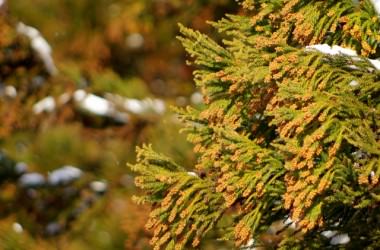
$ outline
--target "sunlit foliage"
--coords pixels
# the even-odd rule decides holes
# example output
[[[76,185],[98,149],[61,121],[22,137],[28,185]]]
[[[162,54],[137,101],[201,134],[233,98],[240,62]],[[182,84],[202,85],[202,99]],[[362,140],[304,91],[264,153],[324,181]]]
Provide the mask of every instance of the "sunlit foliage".
[[[273,247],[283,249],[324,249],[332,246],[356,249],[375,249],[379,247],[379,225],[380,129],[379,61],[374,59],[380,57],[379,44],[380,20],[371,1],[304,1],[300,0],[278,1],[245,0],[240,2],[246,10],[245,14],[228,16],[211,25],[226,37],[220,44],[200,32],[180,26],[182,34],[179,38],[195,64],[194,80],[204,96],[205,109],[186,108],[177,111],[187,126],[184,130],[198,155],[198,161],[193,172],[189,172],[169,158],[152,150],[150,145],[137,149],[137,164],[130,167],[139,174],[135,180],[136,185],[146,191],[145,196],[136,197],[137,202],[151,204],[153,208],[147,226],[154,234],[151,240],[154,249],[183,249],[200,246],[203,238],[216,231],[221,239],[232,241],[238,247]],[[273,230],[280,221],[283,228]]]

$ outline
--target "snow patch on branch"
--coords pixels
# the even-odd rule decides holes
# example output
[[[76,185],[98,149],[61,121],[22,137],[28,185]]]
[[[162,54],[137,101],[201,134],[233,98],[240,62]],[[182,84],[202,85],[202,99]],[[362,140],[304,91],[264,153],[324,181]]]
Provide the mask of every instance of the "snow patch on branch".
[[[283,223],[285,227],[288,227],[294,230],[297,228],[297,223],[293,221],[289,216],[284,222],[285,223]]]
[[[46,181],[44,176],[38,173],[26,173],[19,178],[18,183],[21,187],[28,188],[32,188],[39,187],[44,185]]]
[[[51,96],[47,96],[33,105],[33,111],[35,114],[39,114],[45,112],[51,112],[55,110],[56,104],[54,98]]]
[[[102,193],[106,192],[107,188],[108,187],[107,182],[103,181],[93,181],[90,183],[90,187],[94,192],[98,193]]]
[[[26,36],[30,39],[31,43],[31,46],[35,52],[36,52],[43,62],[46,69],[49,73],[49,74],[53,75],[57,74],[58,71],[54,63],[53,59],[51,55],[52,51],[51,47],[44,37],[42,37],[40,33],[36,28],[29,26],[25,25],[25,24],[21,22],[17,24],[17,29],[16,27],[18,33]]]
[[[335,236],[338,232],[339,231],[335,231],[327,230],[328,231],[324,231],[320,234],[323,235],[325,237],[330,239],[331,238]]]
[[[340,233],[339,235],[338,231],[334,231],[329,230],[325,231],[324,231],[320,234],[329,239],[330,239],[330,244],[333,245],[339,245],[346,244],[350,242],[350,238],[348,234],[346,233]]]
[[[376,59],[368,59],[371,64],[378,70],[380,70],[380,61]]]
[[[48,96],[40,100],[33,105],[33,112],[36,114],[40,114],[44,112],[51,113],[57,108],[67,104],[71,101],[75,104],[75,108],[78,110],[94,116],[107,117],[121,123],[128,123],[130,119],[130,115],[133,115],[141,119],[154,119],[164,114],[166,110],[166,106],[164,101],[160,99],[156,99],[146,98],[142,100],[127,98],[121,96],[108,93],[103,97],[89,93],[82,89],[78,89],[72,94],[64,93],[55,99],[51,96]]]
[[[314,45],[306,46],[306,51],[318,51],[324,54],[330,55],[334,56],[335,55],[349,56],[354,58],[355,59],[360,60],[360,59],[357,54],[356,51],[336,45],[331,46],[327,44],[318,44]],[[376,59],[367,59],[372,65],[376,70],[380,70],[380,60]],[[356,69],[358,68],[354,65],[349,65],[352,69]],[[378,2],[380,9],[380,0]]]
[[[17,95],[17,91],[15,87],[11,85],[4,86],[1,82],[0,85],[0,97],[4,96],[10,98],[15,98]]]
[[[166,106],[164,101],[160,99],[156,99],[146,98],[142,100],[135,99],[131,98],[126,98],[122,96],[117,95],[109,93],[105,95],[105,98],[113,102],[115,105],[129,113],[143,118],[143,117],[147,118],[150,116],[155,116],[159,115],[159,116],[164,114],[166,110]]]
[[[380,0],[370,0],[374,8],[378,15],[380,15]]]
[[[189,175],[190,176],[199,177],[195,172],[190,171],[186,173]]]
[[[124,108],[128,111],[135,114],[142,114],[150,112],[150,111],[159,114],[163,114],[165,111],[165,105],[163,101],[158,99],[152,99],[148,98],[143,100],[131,99],[126,99],[124,102]]]
[[[336,45],[333,45],[332,47],[327,44],[318,44],[314,45],[306,46],[306,50],[308,51],[312,50],[316,50],[322,53],[330,55],[345,55],[353,57],[353,56],[357,56],[357,55],[356,51]]]
[[[348,84],[352,87],[356,87],[360,85],[358,81],[354,80],[353,80]]]
[[[82,174],[81,170],[73,166],[69,165],[67,165],[53,171],[49,174],[48,179],[49,184],[54,185],[52,186],[61,185],[66,185],[80,178]]]
[[[243,250],[256,250],[257,248],[255,246],[255,240],[251,238],[251,240],[250,238],[246,244],[241,246],[240,249]]]
[[[23,228],[22,225],[16,222],[15,221],[12,225],[12,227],[14,231],[14,232],[19,233],[19,234],[23,232]],[[0,6],[1,8],[1,4],[0,2]]]
[[[345,233],[346,234],[341,234],[333,236],[333,237],[330,242],[331,245],[337,245],[346,244],[350,242],[350,237]]]
[[[113,108],[111,103],[105,99],[95,95],[86,93],[84,90],[76,90],[74,94],[74,100],[79,103],[79,106],[83,109],[89,112],[97,115],[104,116],[112,112]]]

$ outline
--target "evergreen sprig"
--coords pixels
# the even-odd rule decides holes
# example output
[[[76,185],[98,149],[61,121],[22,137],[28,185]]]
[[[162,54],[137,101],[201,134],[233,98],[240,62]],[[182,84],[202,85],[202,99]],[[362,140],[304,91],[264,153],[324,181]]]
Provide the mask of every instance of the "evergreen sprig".
[[[246,9],[246,16],[231,15],[212,25],[227,36],[221,46],[205,35],[180,26],[182,36],[180,40],[199,68],[194,72],[194,80],[204,96],[205,107],[202,111],[191,108],[177,111],[186,125],[185,131],[199,156],[196,177],[165,158],[164,164],[156,164],[163,158],[148,147],[138,150],[140,157],[132,169],[140,174],[136,179],[137,185],[148,192],[146,200],[154,205],[149,225],[156,232],[152,242],[156,249],[182,249],[191,245],[195,248],[208,231],[222,223],[224,227],[221,238],[233,240],[239,248],[253,239],[253,245],[283,248],[317,248],[340,244],[373,248],[379,246],[378,210],[380,197],[379,183],[380,171],[380,86],[379,71],[373,58],[379,57],[379,18],[370,1],[240,1]],[[315,44],[335,45],[346,53],[324,53],[315,49]],[[334,231],[336,236],[322,236],[327,231]],[[274,234],[275,226],[280,220],[282,227]],[[356,230],[363,223],[370,225]],[[272,232],[271,241],[265,238]]]

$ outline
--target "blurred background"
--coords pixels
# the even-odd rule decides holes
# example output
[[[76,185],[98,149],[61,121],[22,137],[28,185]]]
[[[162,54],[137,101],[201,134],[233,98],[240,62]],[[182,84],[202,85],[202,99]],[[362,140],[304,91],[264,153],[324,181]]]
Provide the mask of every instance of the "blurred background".
[[[181,126],[169,107],[190,105],[202,108],[202,97],[192,82],[192,68],[186,65],[187,56],[176,38],[178,34],[178,22],[219,39],[205,20],[217,20],[227,13],[235,13],[239,7],[234,1],[226,0],[47,0],[24,0],[10,1],[0,0],[0,245],[0,249],[149,249],[149,233],[143,228],[150,209],[133,204],[131,197],[139,191],[134,188],[133,178],[126,164],[135,162],[135,147],[144,143],[150,143],[160,152],[170,156],[184,166],[191,169],[195,160],[191,145],[186,142],[186,135],[178,134]],[[217,243],[210,240],[201,249],[223,249]]]

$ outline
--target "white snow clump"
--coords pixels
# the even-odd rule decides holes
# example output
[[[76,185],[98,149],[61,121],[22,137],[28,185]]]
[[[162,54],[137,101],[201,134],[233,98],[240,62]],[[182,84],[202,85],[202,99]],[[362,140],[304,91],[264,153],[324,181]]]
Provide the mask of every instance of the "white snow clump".
[[[54,75],[58,72],[53,60],[52,55],[51,57],[52,50],[49,44],[46,40],[46,39],[42,37],[39,31],[33,27],[25,25],[25,24],[21,22],[17,24],[17,29],[16,27],[17,32],[28,37],[29,38],[31,42],[31,46],[35,52],[36,52],[43,62],[49,74]]]
[[[9,97],[11,98],[15,98],[17,95],[17,91],[15,87],[10,85],[9,85],[5,87],[4,90],[4,94]]]
[[[372,4],[378,15],[380,15],[380,0],[370,0]]]
[[[359,86],[359,82],[355,80],[353,80],[348,84],[352,87],[355,87]]]
[[[357,54],[356,51],[336,45],[331,46],[327,44],[318,44],[314,45],[306,46],[306,51],[310,51],[315,50],[328,55],[344,55],[360,59]],[[376,59],[367,59],[374,67],[375,69],[380,70],[380,61]],[[379,3],[380,5],[380,0]]]
[[[82,171],[79,169],[73,166],[68,165],[61,168],[57,169],[53,171],[49,174],[48,179],[49,184],[54,185],[65,185],[70,183],[73,181],[78,179],[82,175]]]
[[[45,185],[45,180],[44,176],[38,173],[26,173],[19,178],[18,182],[21,187],[25,187],[26,188],[31,187],[42,186],[44,183]]]
[[[338,232],[336,231],[326,230],[328,231],[324,231],[320,234],[327,238],[331,238],[335,236]]]
[[[327,44],[318,44],[314,45],[306,46],[306,50],[308,51],[312,50],[316,50],[322,53],[330,55],[342,55],[353,56],[357,56],[357,55],[356,51],[336,45],[333,45],[332,47]]]
[[[43,112],[51,112],[55,110],[56,104],[54,98],[51,96],[47,96],[33,105],[33,111],[35,114],[39,114]]]
[[[102,193],[106,191],[107,190],[107,186],[108,186],[106,182],[104,181],[92,181],[90,184],[90,188],[94,191],[98,193]]]
[[[12,227],[14,231],[14,232],[18,233],[22,233],[23,231],[23,227],[21,226],[22,225],[16,222],[15,221],[12,225]],[[0,5],[1,7],[1,2]]]
[[[198,175],[194,172],[190,171],[186,173],[190,176],[198,177]]]
[[[95,95],[87,93],[83,90],[76,90],[74,94],[74,99],[79,105],[82,109],[91,113],[102,116],[106,115],[113,111],[113,108],[111,103],[105,99]]]
[[[350,242],[350,236],[349,238],[348,234],[340,234],[335,236],[330,240],[330,244],[333,245],[337,245],[346,244]]]
[[[147,98],[143,100],[133,99],[129,98],[124,100],[124,108],[129,112],[139,115],[147,114],[152,112],[160,115],[164,113],[166,109],[165,103],[162,100],[158,99],[153,99]]]

